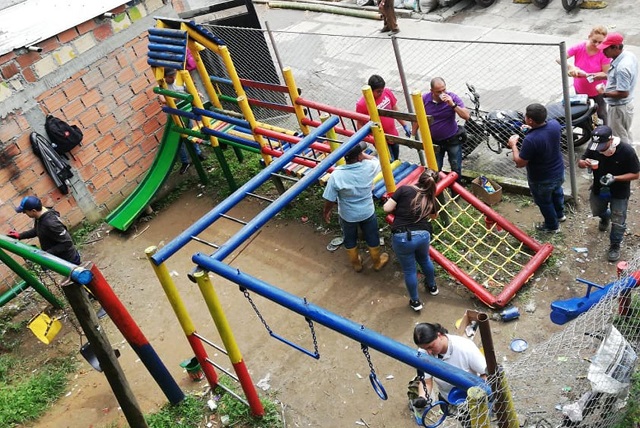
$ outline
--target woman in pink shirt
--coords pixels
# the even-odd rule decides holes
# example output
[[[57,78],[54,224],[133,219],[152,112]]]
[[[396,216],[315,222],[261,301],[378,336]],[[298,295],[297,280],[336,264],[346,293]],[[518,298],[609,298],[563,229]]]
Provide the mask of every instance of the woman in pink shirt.
[[[603,41],[607,34],[607,29],[603,26],[596,26],[591,31],[586,42],[581,43],[571,47],[567,51],[567,58],[574,57],[574,65],[569,65],[568,68],[569,75],[574,78],[574,87],[577,94],[586,94],[595,101],[598,107],[597,114],[604,124],[607,124],[606,104],[602,95],[598,93],[596,86],[603,81],[607,79],[607,71],[609,70],[611,59],[606,57],[597,47]]]

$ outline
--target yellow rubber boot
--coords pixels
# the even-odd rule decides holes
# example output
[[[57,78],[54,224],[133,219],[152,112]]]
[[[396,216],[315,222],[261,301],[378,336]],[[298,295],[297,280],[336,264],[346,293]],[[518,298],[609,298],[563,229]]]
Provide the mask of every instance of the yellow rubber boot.
[[[375,271],[379,271],[381,269],[386,265],[389,260],[389,254],[381,252],[381,250],[379,246],[376,247],[369,247],[371,257],[373,261],[373,267]]]
[[[357,247],[355,247],[350,249],[346,249],[347,254],[349,258],[351,264],[356,272],[361,272],[363,268],[362,262],[362,258],[360,255]]]

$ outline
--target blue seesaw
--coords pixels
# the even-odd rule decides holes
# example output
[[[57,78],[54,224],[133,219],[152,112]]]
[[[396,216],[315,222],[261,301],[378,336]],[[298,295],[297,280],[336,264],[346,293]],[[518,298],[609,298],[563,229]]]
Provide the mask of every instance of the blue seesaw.
[[[572,320],[588,310],[597,303],[610,292],[611,288],[615,285],[619,288],[619,292],[618,296],[622,299],[628,296],[629,290],[636,287],[640,278],[640,271],[637,271],[621,281],[617,280],[606,285],[600,285],[584,279],[576,278],[576,281],[583,283],[587,285],[586,295],[582,297],[576,297],[564,300],[558,300],[551,303],[551,310],[550,317],[552,322],[559,325],[564,324]]]

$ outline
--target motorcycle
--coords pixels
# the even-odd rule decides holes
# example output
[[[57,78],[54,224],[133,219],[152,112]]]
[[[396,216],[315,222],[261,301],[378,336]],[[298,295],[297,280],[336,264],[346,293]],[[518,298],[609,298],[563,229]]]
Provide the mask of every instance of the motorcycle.
[[[495,110],[487,112],[480,110],[480,96],[473,85],[467,83],[468,94],[474,107],[470,109],[470,119],[464,124],[467,135],[467,140],[463,147],[463,157],[467,156],[480,144],[485,143],[490,150],[498,154],[507,146],[507,141],[511,135],[517,134],[522,141],[526,132],[524,125],[524,114],[514,110]],[[596,111],[597,107],[593,100],[581,98],[579,104],[571,105],[574,147],[582,146],[591,139],[591,134],[597,123]],[[556,102],[547,105],[548,120],[555,119],[563,126],[562,139],[562,145],[566,149],[567,139],[565,128],[565,110],[562,102]]]

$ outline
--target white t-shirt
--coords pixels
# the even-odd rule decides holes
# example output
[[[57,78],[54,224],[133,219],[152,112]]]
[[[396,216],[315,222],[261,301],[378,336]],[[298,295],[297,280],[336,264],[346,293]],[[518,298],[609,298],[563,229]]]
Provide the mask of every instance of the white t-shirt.
[[[486,362],[484,357],[476,345],[472,340],[459,336],[447,334],[448,342],[448,348],[446,354],[437,357],[442,359],[446,363],[459,368],[471,374],[478,376],[486,374]],[[454,386],[438,378],[433,378],[438,387],[440,394],[446,399],[449,393]],[[425,380],[433,377],[425,372]]]

